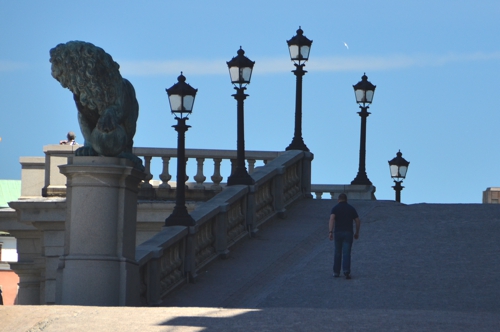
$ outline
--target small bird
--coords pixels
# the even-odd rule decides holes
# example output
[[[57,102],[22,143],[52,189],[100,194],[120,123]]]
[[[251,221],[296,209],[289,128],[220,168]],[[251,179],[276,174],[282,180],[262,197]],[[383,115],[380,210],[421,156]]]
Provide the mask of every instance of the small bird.
[[[349,47],[347,43],[345,41],[344,44],[347,49],[349,49]]]

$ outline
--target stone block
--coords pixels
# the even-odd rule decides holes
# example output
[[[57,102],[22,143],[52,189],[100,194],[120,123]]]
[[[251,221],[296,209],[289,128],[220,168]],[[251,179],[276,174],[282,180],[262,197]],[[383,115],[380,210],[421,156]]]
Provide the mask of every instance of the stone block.
[[[500,204],[500,187],[490,187],[483,191],[483,198],[482,203],[485,204]]]
[[[44,185],[45,163],[45,157],[20,157],[21,169],[21,199],[26,199],[36,197],[41,197],[42,194],[41,189]]]

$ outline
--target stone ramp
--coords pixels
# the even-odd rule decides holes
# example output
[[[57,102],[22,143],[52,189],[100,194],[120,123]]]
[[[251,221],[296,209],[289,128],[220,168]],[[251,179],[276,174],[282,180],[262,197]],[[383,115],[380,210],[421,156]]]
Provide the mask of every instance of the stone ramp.
[[[405,205],[389,201],[353,201],[362,219],[360,239],[353,246],[352,280],[332,279],[333,243],[327,239],[327,222],[332,202],[327,200],[303,200],[290,209],[288,219],[274,221],[258,232],[256,238],[245,241],[232,251],[230,259],[216,261],[201,273],[196,284],[187,285],[171,294],[165,302],[165,306],[184,306],[242,308],[298,307],[307,308],[393,310],[457,310],[469,312],[500,312],[500,218],[500,205],[464,204],[427,204]]]
[[[170,294],[161,308],[118,308],[55,306],[9,307],[0,308],[0,331],[240,331],[329,331],[333,330],[352,331],[500,331],[500,205],[462,204],[425,204],[405,205],[388,201],[352,201],[362,219],[360,238],[353,246],[352,280],[332,278],[333,243],[328,240],[327,223],[333,200],[302,200],[289,209],[287,219],[277,219],[262,227],[254,238],[244,240],[232,248],[229,259],[215,261],[199,274],[196,284],[187,284]]]

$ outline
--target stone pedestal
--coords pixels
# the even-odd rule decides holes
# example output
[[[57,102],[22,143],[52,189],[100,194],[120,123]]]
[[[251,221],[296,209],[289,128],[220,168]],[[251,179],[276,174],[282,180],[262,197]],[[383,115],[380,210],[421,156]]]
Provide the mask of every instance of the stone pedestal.
[[[105,157],[72,157],[67,165],[60,166],[61,171],[67,178],[67,210],[64,255],[61,259],[59,270],[60,281],[56,302],[69,305],[118,306],[131,305],[139,305],[139,283],[138,266],[135,260],[135,246],[138,184],[146,175],[132,167],[132,163],[128,159]]]

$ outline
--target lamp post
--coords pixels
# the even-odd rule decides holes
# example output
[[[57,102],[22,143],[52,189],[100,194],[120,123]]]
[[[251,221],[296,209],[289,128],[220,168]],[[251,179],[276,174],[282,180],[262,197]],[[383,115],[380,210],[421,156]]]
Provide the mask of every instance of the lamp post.
[[[370,185],[373,183],[368,178],[366,172],[365,160],[366,152],[366,119],[369,115],[371,113],[367,111],[369,107],[367,104],[371,104],[376,86],[367,80],[366,74],[364,74],[361,81],[356,84],[353,87],[355,91],[356,102],[358,103],[361,110],[358,114],[361,118],[361,120],[359,162],[359,166],[357,175],[351,183],[353,185]]]
[[[237,52],[237,56],[232,58],[227,64],[229,69],[230,77],[236,91],[236,93],[232,95],[237,101],[237,165],[235,170],[228,178],[227,185],[250,185],[254,184],[254,179],[248,174],[245,164],[244,122],[244,101],[248,95],[243,92],[246,90],[246,85],[250,83],[251,76],[253,68],[255,62],[247,58],[243,49],[241,47]]]
[[[193,106],[197,90],[186,83],[186,79],[182,73],[178,78],[178,82],[168,89],[166,89],[169,99],[171,111],[177,121],[177,125],[172,126],[178,133],[177,160],[177,177],[176,200],[176,204],[172,213],[165,221],[165,226],[173,226],[177,225],[184,226],[194,226],[195,222],[188,212],[185,203],[186,162],[185,155],[185,132],[192,126],[186,125],[186,121],[191,113]]]
[[[294,136],[291,143],[285,150],[296,150],[309,151],[302,138],[302,78],[307,71],[304,70],[305,63],[308,59],[311,46],[313,41],[303,35],[303,31],[300,27],[297,31],[297,35],[288,40],[287,42],[289,49],[291,59],[294,63],[296,69],[292,71],[296,77],[296,90],[295,113],[295,121]]]
[[[399,149],[396,157],[387,162],[389,163],[391,176],[394,180],[395,186],[391,186],[395,191],[395,199],[397,202],[401,202],[401,192],[404,187],[401,184],[406,175],[410,162],[406,161],[402,156],[402,154]]]

